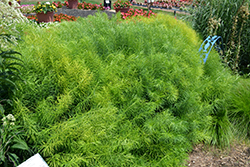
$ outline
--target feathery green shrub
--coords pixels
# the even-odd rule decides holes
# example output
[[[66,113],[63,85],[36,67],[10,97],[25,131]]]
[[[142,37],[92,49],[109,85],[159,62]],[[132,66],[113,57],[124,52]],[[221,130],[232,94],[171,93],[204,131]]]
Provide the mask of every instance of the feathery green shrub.
[[[25,131],[28,143],[43,156],[50,166],[179,166],[183,166],[193,145],[201,141],[217,144],[224,144],[224,139],[230,138],[230,130],[227,125],[228,121],[227,112],[223,107],[224,101],[231,89],[230,85],[236,80],[223,66],[217,54],[213,52],[206,65],[202,64],[198,53],[198,49],[201,42],[196,33],[184,23],[169,16],[159,14],[156,18],[140,18],[129,21],[123,21],[116,17],[109,19],[106,14],[98,14],[84,19],[80,18],[77,22],[64,22],[52,28],[41,28],[26,24],[23,34],[24,42],[19,44],[18,48],[22,51],[26,68],[24,68],[26,84],[20,83],[21,90],[15,103],[15,113],[18,117]]]

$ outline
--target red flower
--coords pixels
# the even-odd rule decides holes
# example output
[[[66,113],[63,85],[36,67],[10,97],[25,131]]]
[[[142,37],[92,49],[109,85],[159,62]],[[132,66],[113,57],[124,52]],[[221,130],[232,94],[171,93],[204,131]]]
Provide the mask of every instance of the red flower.
[[[56,14],[54,16],[54,21],[53,19],[54,23],[56,21],[61,22],[62,20],[69,21],[76,21],[76,17],[74,16],[69,16],[66,14],[61,14],[63,13],[59,14],[60,15]],[[38,21],[37,17],[35,16],[27,16],[28,19]]]

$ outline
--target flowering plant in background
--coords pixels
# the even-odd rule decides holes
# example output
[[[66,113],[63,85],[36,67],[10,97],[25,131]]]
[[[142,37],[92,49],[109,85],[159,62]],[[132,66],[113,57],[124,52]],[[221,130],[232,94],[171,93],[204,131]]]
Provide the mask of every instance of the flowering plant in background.
[[[155,16],[156,14],[151,11],[153,10],[147,11],[146,10],[144,11],[143,9],[137,10],[139,9],[130,9],[128,12],[124,13],[122,11],[121,15],[122,19],[127,19],[133,17],[141,16],[150,18],[150,16]]]
[[[122,8],[127,8],[131,6],[132,4],[131,5],[130,1],[121,0],[117,0],[113,5],[114,9],[119,8],[117,9]]]
[[[6,115],[8,116],[3,116],[2,120],[3,122],[3,126],[9,126],[7,125],[14,126],[15,125],[15,121],[16,121],[15,117],[11,114]]]
[[[57,10],[56,6],[52,3],[52,4],[49,2],[41,2],[43,3],[39,2],[38,2],[36,6],[35,4],[33,11],[34,9],[34,12],[38,13],[42,13],[42,11],[45,15],[47,12],[53,12],[53,11],[57,12]]]
[[[78,8],[79,9],[94,10],[105,10],[105,8],[102,4],[101,2],[98,6],[98,4],[93,4],[85,2],[82,3],[78,3],[77,9]],[[69,7],[68,1],[64,1],[64,4],[61,5],[65,6]]]
[[[64,4],[62,5],[69,7],[69,5],[68,1],[64,1]]]
[[[59,21],[57,22],[66,21],[75,21],[78,19],[74,16],[68,16],[70,15],[59,13],[61,14],[55,14],[54,17],[54,22]]]
[[[19,165],[19,162],[18,153],[21,154],[20,150],[26,151],[30,151],[30,150],[26,143],[21,137],[21,135],[22,131],[19,130],[20,126],[19,128],[15,123],[16,119],[15,118],[12,114],[8,114],[6,117],[4,114],[4,110],[2,105],[0,103],[0,119],[1,117],[0,124],[0,132],[1,136],[0,141],[0,166],[15,166]]]
[[[20,9],[22,13],[29,14],[33,12],[34,5],[32,4],[30,5],[21,5],[21,8]]]
[[[98,4],[93,4],[84,2],[82,3],[78,3],[78,9],[82,9],[93,10],[105,10],[105,8],[102,4],[101,2],[98,6]]]
[[[19,4],[14,0],[0,0],[0,43],[0,49],[5,50],[10,49],[11,47],[11,43],[17,44],[17,38],[19,34],[19,33],[16,28],[16,25],[19,23],[23,22],[27,22],[27,18],[21,13],[20,9],[19,9],[15,7],[19,7]],[[12,5],[10,7],[9,3],[10,1]]]
[[[112,9],[108,6],[103,8],[105,9],[103,10],[108,10]]]
[[[66,6],[62,3],[60,2],[62,1],[55,2],[55,0],[52,4],[56,6],[56,8],[62,8],[62,6]]]
[[[132,4],[137,4],[136,0],[132,0]]]
[[[70,15],[59,13],[61,14],[55,14],[54,17],[54,22],[69,21],[76,21],[77,19],[77,17],[73,16],[68,16]],[[35,15],[31,15],[33,16],[28,16],[26,17],[30,20],[38,21],[37,16]]]

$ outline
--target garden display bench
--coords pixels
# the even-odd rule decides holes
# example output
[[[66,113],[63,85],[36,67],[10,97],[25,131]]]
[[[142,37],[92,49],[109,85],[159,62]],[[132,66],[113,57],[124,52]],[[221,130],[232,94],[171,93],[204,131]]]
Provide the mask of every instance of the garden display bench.
[[[60,13],[69,15],[77,17],[79,16],[82,17],[87,17],[89,15],[96,15],[94,14],[100,10],[90,10],[74,9],[70,9],[65,6],[61,7],[63,8],[58,8],[56,13],[54,14],[60,14]],[[105,12],[109,17],[110,18],[114,15],[115,15],[116,12],[113,10],[103,10],[103,11],[101,10],[100,12]]]
[[[187,11],[181,10],[178,8],[173,7],[172,9],[159,7],[153,6],[151,6],[151,9],[164,11],[169,12],[173,12],[171,13],[177,12],[175,13],[189,15],[191,14]],[[145,5],[133,4],[131,5],[136,6],[142,8],[149,8]]]
[[[89,15],[96,15],[94,14],[100,10],[90,10],[74,9],[70,9],[65,6],[61,7],[63,8],[59,8],[56,10],[58,11],[54,13],[57,14],[61,14],[59,13],[66,14],[72,16],[79,17],[77,16],[83,17],[87,17]],[[103,10],[103,11],[101,10],[100,12],[105,12],[108,16],[110,18],[114,15],[116,14],[115,10]],[[23,14],[27,17],[28,16],[36,15],[36,13],[32,13],[28,14]]]

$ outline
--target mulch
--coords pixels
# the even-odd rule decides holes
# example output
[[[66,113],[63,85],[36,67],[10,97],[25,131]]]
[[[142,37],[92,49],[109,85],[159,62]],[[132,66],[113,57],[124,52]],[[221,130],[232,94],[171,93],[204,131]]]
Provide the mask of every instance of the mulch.
[[[211,146],[206,146],[202,144],[198,145],[194,147],[192,152],[189,154],[189,158],[188,165],[186,166],[195,167],[250,167],[250,149],[249,144],[247,145],[243,143],[236,142],[231,145],[231,147],[223,150],[221,149],[215,148]]]

